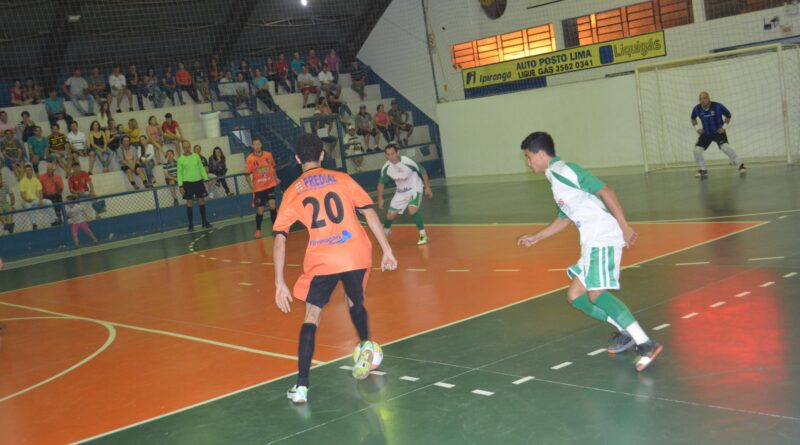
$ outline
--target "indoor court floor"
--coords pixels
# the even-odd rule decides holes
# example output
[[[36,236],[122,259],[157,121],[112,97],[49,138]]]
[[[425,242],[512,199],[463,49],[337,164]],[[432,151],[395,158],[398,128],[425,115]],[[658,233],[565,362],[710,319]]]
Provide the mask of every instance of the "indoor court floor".
[[[275,308],[271,237],[254,240],[252,218],[219,224],[212,230],[171,236],[0,271],[0,318],[8,327],[0,342],[0,444],[91,442],[103,443],[260,444],[568,444],[602,443],[691,444],[800,444],[800,323],[800,255],[800,166],[753,165],[744,177],[731,168],[718,167],[702,182],[687,170],[629,174],[597,174],[616,190],[628,218],[639,233],[639,242],[624,253],[620,295],[652,337],[666,349],[646,372],[635,372],[632,352],[610,357],[604,350],[612,328],[584,316],[567,304],[565,270],[579,258],[578,232],[572,228],[529,249],[515,246],[517,237],[537,230],[553,220],[557,211],[546,181],[522,175],[491,182],[435,181],[434,199],[422,203],[431,243],[418,248],[413,225],[396,226],[391,241],[400,265],[396,272],[372,271],[367,293],[371,333],[384,349],[384,364],[365,381],[355,381],[348,370],[356,338],[340,288],[326,309],[318,335],[308,405],[294,406],[284,394],[295,381],[297,338],[304,310],[296,301],[289,316]],[[287,280],[298,277],[307,235],[299,231],[289,236]]]

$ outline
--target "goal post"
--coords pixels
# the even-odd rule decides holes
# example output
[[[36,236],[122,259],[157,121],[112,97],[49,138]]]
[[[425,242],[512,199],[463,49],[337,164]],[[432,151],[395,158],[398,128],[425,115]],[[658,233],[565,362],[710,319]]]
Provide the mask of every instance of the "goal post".
[[[690,121],[690,115],[701,91],[710,92],[711,100],[724,104],[732,113],[732,122],[726,128],[732,146],[746,163],[769,162],[796,162],[800,156],[800,49],[795,45],[771,44],[636,66],[635,73],[643,156],[646,171],[695,166],[693,151],[698,136]],[[728,158],[713,144],[706,152],[707,163],[711,165],[728,163]]]

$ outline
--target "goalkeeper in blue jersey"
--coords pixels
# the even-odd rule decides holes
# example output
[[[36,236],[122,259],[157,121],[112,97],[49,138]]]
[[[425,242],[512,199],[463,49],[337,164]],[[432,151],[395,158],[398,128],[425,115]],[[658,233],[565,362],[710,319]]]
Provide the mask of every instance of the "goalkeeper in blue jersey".
[[[704,91],[699,94],[699,104],[694,107],[691,116],[691,121],[699,136],[698,140],[694,149],[694,156],[699,168],[696,177],[704,178],[709,175],[705,164],[704,153],[711,143],[715,142],[720,150],[728,157],[732,165],[736,166],[742,174],[747,172],[744,164],[728,142],[726,127],[731,121],[731,112],[721,103],[711,101],[709,93]],[[702,126],[698,126],[698,118]]]

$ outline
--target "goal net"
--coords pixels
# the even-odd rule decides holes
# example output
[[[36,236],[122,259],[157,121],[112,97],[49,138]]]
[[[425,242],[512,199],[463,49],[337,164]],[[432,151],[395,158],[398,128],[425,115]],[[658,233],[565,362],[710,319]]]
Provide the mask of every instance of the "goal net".
[[[732,113],[732,121],[726,128],[730,143],[745,163],[762,162],[796,162],[800,154],[800,85],[800,58],[797,47],[777,44],[747,48],[640,66],[636,67],[636,77],[643,151],[646,171],[695,165],[693,152],[698,136],[690,121],[691,113],[701,91],[710,92],[711,100],[724,104]],[[728,158],[713,144],[706,152],[706,162],[711,165],[728,163]]]

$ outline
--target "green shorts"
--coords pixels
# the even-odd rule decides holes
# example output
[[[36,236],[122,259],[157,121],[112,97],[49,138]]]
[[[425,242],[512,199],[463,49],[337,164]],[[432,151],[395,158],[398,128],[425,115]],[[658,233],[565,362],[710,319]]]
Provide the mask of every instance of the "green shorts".
[[[582,247],[582,254],[577,264],[571,266],[567,269],[567,273],[570,279],[578,278],[584,285],[588,291],[595,290],[615,290],[620,288],[619,280],[620,274],[620,266],[622,254],[622,247],[607,246],[605,247]]]

